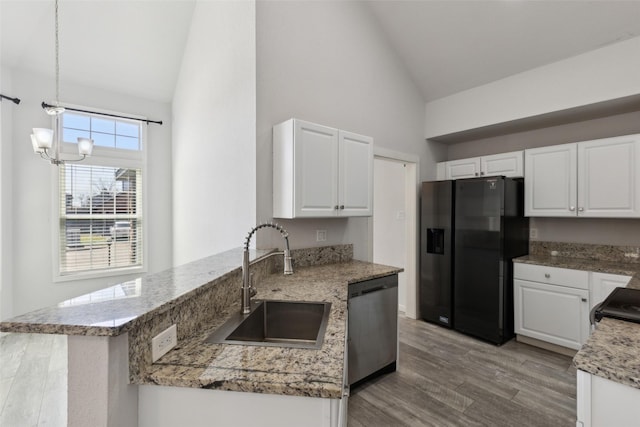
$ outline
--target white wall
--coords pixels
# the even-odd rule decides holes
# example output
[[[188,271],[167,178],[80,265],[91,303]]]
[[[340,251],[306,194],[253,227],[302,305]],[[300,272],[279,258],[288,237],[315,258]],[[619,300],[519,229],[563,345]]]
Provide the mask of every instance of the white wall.
[[[13,110],[20,107],[4,99],[0,104],[0,319],[12,317],[12,265],[11,261],[12,239],[12,231],[11,227],[12,217],[11,201],[12,149],[12,132]],[[12,97],[14,92],[11,77],[11,71],[0,66],[0,93]]]
[[[246,234],[256,222],[256,98],[255,1],[198,1],[194,10],[193,19],[173,100],[173,140],[172,144],[173,190],[173,249],[174,265],[178,265],[235,247],[240,247]]]
[[[258,220],[270,220],[272,216],[272,126],[293,117],[374,137],[374,145],[420,156],[420,174],[424,180],[432,172],[435,179],[435,167],[424,138],[424,103],[418,89],[413,83],[403,65],[389,45],[368,6],[363,2],[342,2],[338,1],[304,2],[263,1],[257,3],[257,189]],[[350,219],[300,220],[278,220],[290,233],[291,246],[296,248],[330,244],[353,243],[356,259],[367,259],[370,242],[368,238],[368,219]],[[281,246],[281,239],[274,233],[262,233],[258,238],[259,248]],[[327,230],[327,242],[316,242],[316,229]]]
[[[640,94],[640,36],[512,76],[427,103],[425,113],[425,137],[430,138],[515,120]]]
[[[12,136],[8,142],[3,136],[3,147],[10,143],[12,172],[9,177],[3,172],[3,189],[10,185],[11,193],[2,191],[3,221],[5,212],[11,217],[12,244],[9,254],[3,254],[3,265],[10,264],[13,269],[11,281],[12,304],[11,315],[17,315],[125,280],[131,276],[54,283],[52,277],[52,246],[53,228],[56,216],[52,210],[53,180],[57,178],[57,168],[42,160],[33,153],[29,136],[32,127],[51,127],[51,121],[39,105],[43,100],[52,101],[54,82],[52,78],[20,70],[13,70],[13,93],[23,100],[13,111]],[[166,232],[171,228],[170,108],[168,104],[153,102],[124,95],[81,86],[63,81],[61,87],[61,102],[65,103],[146,116],[153,119],[164,120],[164,126],[148,125],[147,225],[148,272],[158,272],[171,266],[171,234]],[[8,160],[3,149],[3,162]]]

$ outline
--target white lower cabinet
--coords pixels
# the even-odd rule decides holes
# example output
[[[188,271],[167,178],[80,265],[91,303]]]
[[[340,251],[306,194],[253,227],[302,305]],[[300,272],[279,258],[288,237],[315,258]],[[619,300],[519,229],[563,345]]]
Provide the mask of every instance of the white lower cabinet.
[[[640,425],[640,389],[625,385],[578,370],[577,375],[577,416],[576,427],[628,427]]]
[[[573,349],[579,349],[586,340],[589,334],[589,272],[584,271],[527,264],[514,263],[514,328],[516,334],[528,337]]]
[[[589,318],[588,290],[572,288],[516,279],[514,283],[515,306],[513,310],[516,314],[515,323],[515,333],[565,347],[575,349],[579,349],[589,335]]]
[[[586,271],[519,263],[514,263],[514,328],[516,334],[577,350],[583,345],[590,333],[590,310],[605,299],[616,287],[625,287],[630,280],[631,276]]]
[[[591,308],[603,301],[604,301],[613,290],[618,287],[626,287],[632,276],[626,276],[603,273],[592,272],[591,275],[590,285],[591,295],[590,302],[591,300]]]

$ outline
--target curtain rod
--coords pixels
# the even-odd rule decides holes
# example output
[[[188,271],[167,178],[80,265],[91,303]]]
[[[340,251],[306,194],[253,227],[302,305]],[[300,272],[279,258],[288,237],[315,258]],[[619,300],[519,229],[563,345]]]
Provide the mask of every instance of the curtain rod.
[[[67,110],[86,113],[92,114],[96,114],[104,116],[134,120],[142,122],[146,122],[147,124],[152,123],[162,125],[163,123],[162,121],[158,121],[133,117],[119,115],[100,112],[86,110],[69,107],[63,107]],[[50,108],[55,106],[42,102],[41,106],[44,109]]]
[[[6,99],[11,101],[15,103],[15,104],[19,104],[21,101],[18,97],[14,98],[0,94],[0,100],[2,99]]]

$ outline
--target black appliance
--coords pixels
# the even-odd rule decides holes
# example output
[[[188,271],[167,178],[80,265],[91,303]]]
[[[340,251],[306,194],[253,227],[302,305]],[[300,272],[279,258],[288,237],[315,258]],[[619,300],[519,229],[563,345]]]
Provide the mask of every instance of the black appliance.
[[[453,290],[452,286],[453,274],[453,227],[454,223],[453,210],[455,181],[422,182],[421,215],[420,299],[420,311],[423,319],[448,327],[452,327],[452,312]]]
[[[614,289],[604,301],[595,307],[592,312],[592,319],[591,323],[594,324],[594,320],[599,321],[604,317],[609,317],[622,320],[640,323],[640,289],[618,287]]]
[[[524,188],[522,179],[492,177],[422,183],[421,246],[420,305],[423,319],[443,325],[496,344],[502,344],[513,337],[513,269],[512,258],[528,254],[529,219],[524,216]]]

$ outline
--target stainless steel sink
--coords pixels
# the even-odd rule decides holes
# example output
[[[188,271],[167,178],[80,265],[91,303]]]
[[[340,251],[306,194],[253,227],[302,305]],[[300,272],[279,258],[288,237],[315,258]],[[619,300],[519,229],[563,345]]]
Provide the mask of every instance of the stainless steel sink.
[[[209,336],[205,342],[261,346],[271,346],[318,349],[322,346],[331,306],[329,302],[314,302],[264,300],[252,302],[251,312],[246,315],[235,313],[228,321]]]

